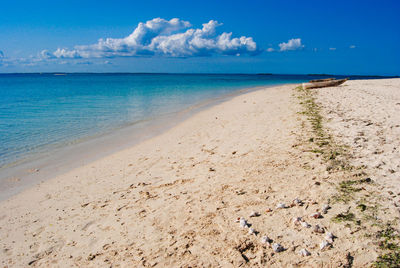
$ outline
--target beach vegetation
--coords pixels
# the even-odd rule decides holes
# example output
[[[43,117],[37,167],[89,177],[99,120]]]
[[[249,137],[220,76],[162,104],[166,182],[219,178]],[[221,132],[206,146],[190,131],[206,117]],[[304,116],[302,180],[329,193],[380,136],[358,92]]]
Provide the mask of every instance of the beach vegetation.
[[[373,266],[378,267],[400,267],[400,243],[399,245],[400,238],[399,231],[394,229],[391,224],[387,224],[383,229],[377,232],[376,237],[379,241],[378,245],[379,245],[380,249],[384,251],[384,253],[378,257]]]
[[[352,224],[359,225],[363,224],[363,229],[369,226],[374,227],[374,231],[364,234],[371,239],[377,241],[377,251],[379,255],[376,260],[372,265],[374,267],[400,267],[400,232],[391,226],[397,226],[398,222],[392,223],[379,218],[379,213],[385,213],[379,202],[382,201],[382,197],[378,192],[373,190],[376,185],[372,179],[368,177],[365,166],[354,166],[350,164],[351,154],[351,148],[342,144],[338,144],[324,127],[324,118],[321,112],[321,106],[316,102],[315,90],[304,89],[300,86],[295,89],[300,104],[304,109],[299,114],[306,116],[306,120],[302,121],[302,128],[307,127],[304,122],[308,122],[311,130],[312,137],[308,138],[308,142],[311,149],[306,151],[314,153],[318,156],[321,155],[326,164],[326,169],[330,174],[340,172],[336,175],[345,178],[337,183],[332,183],[337,185],[337,193],[332,196],[333,203],[338,202],[351,205],[347,211],[338,214],[331,218],[332,222],[344,224],[345,227],[351,228]]]
[[[354,214],[349,212],[344,212],[346,213],[340,213],[335,216],[331,219],[334,222],[338,222],[351,221],[355,221],[355,216]]]
[[[359,204],[358,206],[357,204],[357,209],[358,209],[363,212],[367,209],[367,206],[364,204]]]

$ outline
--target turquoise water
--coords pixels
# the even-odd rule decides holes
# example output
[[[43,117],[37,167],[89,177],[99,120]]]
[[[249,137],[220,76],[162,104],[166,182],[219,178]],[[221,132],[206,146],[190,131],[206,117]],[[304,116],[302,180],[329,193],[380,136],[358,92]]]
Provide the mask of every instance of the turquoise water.
[[[229,94],[244,88],[287,83],[299,83],[315,77],[300,75],[265,75],[169,74],[67,74],[63,75],[49,74],[0,74],[0,167],[12,165],[35,153],[61,147],[80,140],[111,132],[116,129],[139,122],[180,111],[200,102]]]

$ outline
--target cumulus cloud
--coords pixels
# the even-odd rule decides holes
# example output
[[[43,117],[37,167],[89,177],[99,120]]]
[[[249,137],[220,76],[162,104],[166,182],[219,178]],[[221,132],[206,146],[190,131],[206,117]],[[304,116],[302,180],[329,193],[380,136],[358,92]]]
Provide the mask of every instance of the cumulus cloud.
[[[351,45],[349,48],[353,49],[357,47],[355,45]]]
[[[85,58],[106,58],[119,57],[148,56],[155,55],[175,57],[208,56],[214,54],[228,55],[247,54],[251,55],[261,53],[252,37],[232,37],[232,33],[224,32],[218,35],[217,28],[223,24],[211,20],[199,29],[191,28],[191,23],[175,18],[168,21],[161,18],[155,18],[144,23],[140,22],[130,35],[124,38],[112,38],[100,39],[97,43],[90,45],[84,45],[76,46],[72,49],[64,48],[59,48],[55,51],[51,52],[44,50],[40,53],[42,58],[48,59],[57,58],[70,58],[74,59]]]
[[[301,40],[300,38],[296,38],[294,39],[290,39],[288,42],[284,43],[284,42],[279,44],[280,50],[281,51],[299,50],[304,48],[304,45],[302,45]]]
[[[274,52],[276,50],[273,48],[269,48],[268,47],[267,52]]]
[[[329,50],[334,51],[337,49],[332,47],[330,48],[329,49]]]

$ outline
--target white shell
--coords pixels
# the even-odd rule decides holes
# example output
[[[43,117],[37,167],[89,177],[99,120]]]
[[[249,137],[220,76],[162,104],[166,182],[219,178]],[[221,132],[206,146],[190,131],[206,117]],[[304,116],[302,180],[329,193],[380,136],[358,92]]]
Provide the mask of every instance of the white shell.
[[[261,239],[261,243],[266,244],[270,244],[268,243],[272,240],[267,236],[263,236]]]
[[[332,245],[327,241],[325,240],[321,242],[320,245],[320,249],[323,250],[328,248]]]
[[[249,234],[254,234],[255,236],[256,232],[254,228],[253,228],[249,228]]]
[[[279,252],[284,251],[283,245],[282,247],[279,243],[274,243],[273,245],[272,243],[272,248],[275,252]]]
[[[256,217],[260,216],[260,213],[254,211],[250,213],[252,214],[249,215],[249,217]]]
[[[325,232],[324,228],[320,226],[318,224],[314,226],[313,231],[317,233],[324,233]]]
[[[241,217],[239,222],[241,227],[243,228],[248,227],[248,224],[246,220],[242,217]]]
[[[293,200],[293,204],[298,205],[302,205],[303,203],[303,201],[298,198],[296,198]]]
[[[304,222],[301,222],[301,225],[306,228],[310,228],[312,226],[306,222],[302,221]]]
[[[325,214],[327,214],[328,210],[329,208],[330,210],[330,208],[329,204],[324,204],[322,208],[322,212]]]
[[[312,254],[306,249],[302,249],[299,251],[299,255],[304,256],[309,256]]]
[[[302,222],[302,218],[300,217],[294,217],[292,220],[293,224],[298,225]]]
[[[287,207],[284,203],[280,203],[275,207],[278,209],[282,209]]]
[[[313,213],[309,216],[311,217],[317,219],[322,217],[321,213],[317,212]]]
[[[334,236],[331,232],[327,232],[326,237],[325,235],[325,239],[330,243],[333,243]]]

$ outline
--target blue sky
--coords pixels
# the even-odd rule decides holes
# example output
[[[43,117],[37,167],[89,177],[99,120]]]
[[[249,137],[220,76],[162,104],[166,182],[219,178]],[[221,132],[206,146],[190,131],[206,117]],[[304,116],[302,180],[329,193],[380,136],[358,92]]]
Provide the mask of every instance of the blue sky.
[[[351,1],[237,1],[209,0],[197,1],[100,1],[65,0],[53,1],[3,0],[0,11],[0,72],[170,72],[245,73],[314,73],[400,75],[400,1],[375,0]]]

